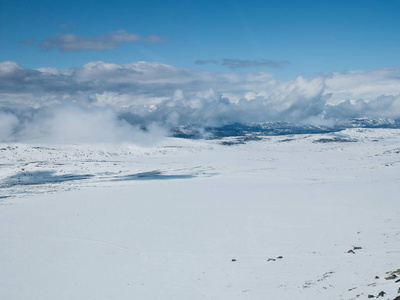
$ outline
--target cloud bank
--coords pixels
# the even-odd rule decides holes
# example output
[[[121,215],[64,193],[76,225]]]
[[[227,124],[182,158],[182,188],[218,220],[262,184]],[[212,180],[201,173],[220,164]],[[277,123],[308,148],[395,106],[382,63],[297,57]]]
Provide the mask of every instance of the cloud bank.
[[[97,108],[93,107],[89,108],[78,104],[69,104],[65,105],[56,105],[35,110],[14,111],[13,113],[0,111],[0,142],[16,142],[20,141],[31,142],[69,144],[94,143],[114,143],[129,142],[144,145],[150,145],[167,135],[166,130],[154,124],[150,124],[145,133],[140,127],[128,123],[117,115],[116,111],[110,108]]]
[[[155,62],[137,62],[129,64],[112,64],[99,61],[86,64],[76,68],[66,69],[45,68],[27,69],[15,62],[7,61],[0,63],[0,141],[39,140],[78,142],[115,142],[119,140],[141,140],[142,127],[151,128],[161,135],[171,128],[182,125],[195,124],[199,126],[218,126],[239,122],[243,123],[277,121],[284,121],[317,124],[332,124],[338,121],[359,117],[400,119],[400,70],[396,68],[329,73],[307,78],[301,75],[292,80],[282,81],[275,79],[272,74],[263,72],[247,73],[222,73],[189,70]]]
[[[155,35],[151,35],[143,37],[136,33],[130,33],[123,30],[119,30],[110,32],[103,35],[91,36],[81,36],[69,33],[67,34],[59,34],[49,37],[38,44],[38,47],[44,50],[51,50],[56,49],[62,52],[70,52],[88,50],[106,50],[118,48],[122,43],[136,42],[159,43],[164,43],[165,38]]]

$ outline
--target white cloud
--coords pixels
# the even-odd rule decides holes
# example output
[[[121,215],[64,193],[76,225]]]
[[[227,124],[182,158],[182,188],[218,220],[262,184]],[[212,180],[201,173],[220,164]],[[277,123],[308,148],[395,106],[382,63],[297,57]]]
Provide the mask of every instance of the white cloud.
[[[346,72],[338,72],[322,75],[325,79],[326,85],[325,93],[333,93],[330,102],[332,104],[337,104],[347,99],[356,100],[360,99],[371,100],[383,95],[396,95],[400,94],[400,85],[399,68],[384,68],[383,69],[371,70],[362,70]]]
[[[0,142],[18,141],[65,144],[88,143],[113,143],[128,142],[140,144],[151,144],[166,135],[166,131],[155,124],[148,125],[152,135],[145,134],[138,126],[133,126],[122,119],[118,117],[117,113],[111,108],[89,108],[76,104],[69,104],[67,105],[58,105],[31,111],[25,112],[25,116],[20,115],[18,120],[17,116],[11,113],[4,113],[0,111]]]
[[[11,140],[15,129],[18,124],[18,120],[16,116],[12,114],[9,113],[5,113],[0,111],[0,141],[7,141]]]
[[[65,34],[59,34],[49,37],[41,42],[38,46],[45,50],[59,49],[62,52],[69,52],[87,50],[106,50],[118,48],[123,43],[136,42],[159,43],[163,43],[165,39],[162,37],[154,35],[150,35],[146,37],[143,37],[136,33],[130,33],[123,30],[119,30],[110,32],[103,35],[91,36],[79,36],[71,33]]]
[[[9,117],[3,117],[3,123],[12,125],[2,125],[2,140],[14,133],[17,127],[20,137],[34,136],[25,125],[32,127],[39,126],[32,132],[44,132],[47,127],[54,128],[46,136],[68,136],[68,132],[48,120],[62,120],[63,109],[71,116],[62,121],[66,124],[79,124],[80,119],[92,120],[86,125],[80,124],[89,131],[82,131],[83,136],[92,136],[94,140],[107,140],[113,136],[126,136],[128,127],[119,121],[124,118],[129,124],[144,125],[155,123],[167,128],[172,126],[189,124],[210,125],[219,125],[237,122],[291,121],[298,122],[325,122],[357,117],[388,118],[400,118],[400,84],[399,69],[393,68],[325,74],[309,78],[299,76],[293,80],[279,81],[270,74],[262,72],[250,73],[219,73],[207,71],[194,71],[154,62],[138,62],[127,64],[115,64],[98,61],[89,63],[79,67],[65,70],[50,68],[26,69],[14,62],[0,62],[0,111],[7,111]],[[96,132],[96,128],[103,133],[101,138],[89,132]],[[102,123],[111,125],[109,129],[102,127]],[[78,107],[76,114],[69,107]],[[14,117],[9,116],[14,111]]]

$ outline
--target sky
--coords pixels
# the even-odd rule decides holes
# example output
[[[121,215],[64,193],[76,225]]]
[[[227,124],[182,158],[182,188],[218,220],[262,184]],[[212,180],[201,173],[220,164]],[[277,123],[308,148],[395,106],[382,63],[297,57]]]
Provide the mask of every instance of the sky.
[[[19,113],[23,107],[37,110],[57,106],[106,107],[116,111],[116,115],[129,112],[137,122],[152,121],[172,126],[191,121],[208,124],[278,120],[303,121],[366,116],[392,118],[400,118],[400,21],[400,1],[294,1],[224,1],[94,1],[0,0],[0,113],[8,113],[1,123],[10,136],[27,116]]]
[[[13,60],[28,68],[49,67],[68,68],[99,60],[114,63],[128,63],[138,61],[154,61],[185,68],[221,71],[261,71],[273,72],[279,79],[291,79],[299,74],[314,75],[323,72],[344,71],[362,69],[374,69],[400,65],[400,26],[398,20],[400,13],[400,1],[242,1],[147,1],[42,1],[1,0],[1,44],[0,61]],[[83,45],[64,49],[57,37],[68,34],[87,39],[104,36],[103,42],[113,37],[110,33],[119,31],[139,35],[143,40],[117,42],[108,49],[92,49]],[[223,59],[250,61],[246,67],[228,63],[223,66]],[[144,39],[151,35],[160,39],[154,41]],[[54,43],[45,43],[52,39]]]

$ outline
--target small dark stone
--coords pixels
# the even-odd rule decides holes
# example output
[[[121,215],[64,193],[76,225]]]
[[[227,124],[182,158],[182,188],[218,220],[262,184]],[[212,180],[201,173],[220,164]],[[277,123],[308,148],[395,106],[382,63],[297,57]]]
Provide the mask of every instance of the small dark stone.
[[[379,276],[375,276],[375,279],[379,279]]]
[[[358,250],[362,249],[362,247],[358,247],[354,246],[354,250]]]
[[[277,259],[282,259],[284,257],[282,256],[278,256]]]
[[[372,295],[368,295],[368,298],[374,298],[376,297]]]
[[[384,291],[380,291],[382,292],[379,292],[378,297],[383,297],[386,293]]]
[[[236,259],[232,259],[232,262],[236,262]]]

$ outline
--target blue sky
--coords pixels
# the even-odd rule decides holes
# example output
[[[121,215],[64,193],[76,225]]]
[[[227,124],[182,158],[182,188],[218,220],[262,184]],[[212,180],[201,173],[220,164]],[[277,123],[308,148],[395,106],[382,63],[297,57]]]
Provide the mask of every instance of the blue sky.
[[[400,1],[184,1],[42,1],[1,0],[0,33],[0,61],[12,60],[27,68],[51,67],[60,68],[76,67],[91,61],[101,60],[107,62],[121,64],[139,61],[159,62],[179,67],[226,72],[248,72],[261,71],[273,73],[277,79],[292,79],[299,74],[310,76],[326,72],[374,69],[400,66]],[[111,49],[85,49],[63,52],[56,47],[39,47],[40,43],[56,35],[72,34],[76,37],[90,38],[108,35],[103,41],[119,30],[131,34],[141,35],[142,40],[123,42]],[[229,61],[223,65],[223,59],[246,62],[233,69]],[[145,41],[150,34],[161,38],[157,43]]]

